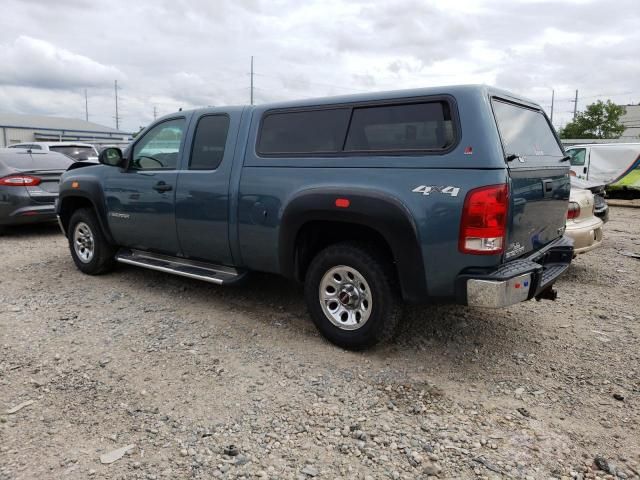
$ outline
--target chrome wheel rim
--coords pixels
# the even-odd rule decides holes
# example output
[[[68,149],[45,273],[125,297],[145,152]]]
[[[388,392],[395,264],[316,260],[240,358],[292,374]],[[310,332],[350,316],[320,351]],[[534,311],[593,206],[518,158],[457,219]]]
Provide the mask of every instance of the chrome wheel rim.
[[[73,242],[75,252],[79,260],[84,263],[89,263],[93,258],[95,251],[95,243],[92,231],[88,225],[83,222],[79,222],[74,229]]]
[[[332,324],[343,330],[356,330],[362,327],[369,319],[372,307],[372,300],[370,288],[364,276],[354,268],[347,266],[341,265],[332,268],[325,273],[320,283],[319,292],[320,304],[325,315]]]

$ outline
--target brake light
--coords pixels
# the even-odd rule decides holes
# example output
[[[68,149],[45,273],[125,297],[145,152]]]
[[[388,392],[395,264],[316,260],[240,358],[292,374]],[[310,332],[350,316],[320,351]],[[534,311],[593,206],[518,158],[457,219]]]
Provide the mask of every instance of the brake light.
[[[568,207],[567,215],[567,219],[574,219],[580,216],[581,209],[579,204],[576,202],[569,202]]]
[[[6,177],[0,178],[0,185],[7,186],[38,186],[41,182],[41,178],[35,177],[28,175],[12,175]]]
[[[507,184],[499,184],[475,189],[470,191],[465,198],[460,230],[459,245],[459,250],[464,253],[473,254],[498,254],[503,251],[505,242],[509,192]]]

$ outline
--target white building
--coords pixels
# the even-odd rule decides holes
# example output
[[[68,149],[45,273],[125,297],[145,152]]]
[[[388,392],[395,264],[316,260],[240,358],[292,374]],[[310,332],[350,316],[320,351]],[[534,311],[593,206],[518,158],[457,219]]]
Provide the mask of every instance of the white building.
[[[619,140],[622,142],[635,143],[640,142],[640,105],[626,105],[626,114],[620,118],[620,122],[625,126],[625,130]]]
[[[112,128],[86,121],[77,119],[32,115],[5,113],[0,113],[0,147],[5,147],[17,143],[40,141],[75,141],[94,144],[110,144],[123,145],[129,143],[132,138],[130,133],[119,131]]]

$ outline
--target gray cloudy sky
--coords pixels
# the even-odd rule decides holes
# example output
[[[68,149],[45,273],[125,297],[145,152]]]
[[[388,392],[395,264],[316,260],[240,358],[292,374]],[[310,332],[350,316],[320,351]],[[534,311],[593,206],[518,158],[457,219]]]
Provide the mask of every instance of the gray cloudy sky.
[[[555,125],[569,120],[575,88],[580,90],[579,109],[598,98],[610,98],[619,103],[640,102],[640,0],[566,0],[560,1],[526,0],[397,0],[393,1],[213,0],[3,0],[0,18],[0,111],[44,114],[84,118],[84,89],[88,88],[90,121],[114,126],[113,80],[119,80],[121,128],[133,131],[152,120],[154,105],[160,116],[178,109],[209,105],[249,103],[249,56],[255,55],[255,103],[288,99],[447,84],[486,83],[527,95],[549,109],[552,87],[556,90]]]

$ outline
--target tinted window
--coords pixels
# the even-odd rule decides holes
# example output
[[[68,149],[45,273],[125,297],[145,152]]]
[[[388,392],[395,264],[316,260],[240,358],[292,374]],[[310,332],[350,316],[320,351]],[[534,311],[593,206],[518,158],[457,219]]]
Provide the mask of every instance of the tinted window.
[[[586,149],[570,149],[572,150],[567,150],[567,154],[571,157],[570,162],[572,166],[583,166],[585,163]]]
[[[229,125],[229,118],[225,115],[218,115],[214,116],[206,116],[200,119],[197,125],[192,150],[189,168],[193,170],[213,170],[217,168],[222,161],[224,154]]]
[[[444,149],[453,144],[453,129],[450,111],[447,102],[430,102],[404,105],[392,105],[355,108],[353,114],[345,147],[345,151],[387,151],[410,150],[435,150]]]
[[[50,146],[49,150],[61,153],[77,161],[93,159],[97,159],[97,155],[95,151],[92,147],[78,146]]]
[[[276,113],[268,114],[263,119],[258,148],[258,153],[269,154],[282,153],[286,154],[303,153],[334,153],[342,150],[345,134],[349,120],[350,109],[344,108],[340,109],[322,110]]]
[[[506,155],[516,154],[522,157],[551,156],[563,156],[562,151],[548,122],[543,114],[539,111],[499,101],[493,101],[493,107]]]
[[[141,170],[172,169],[176,168],[185,127],[185,119],[179,119],[169,120],[155,126],[150,131],[146,132],[139,142],[135,144],[133,149],[132,168]]]

